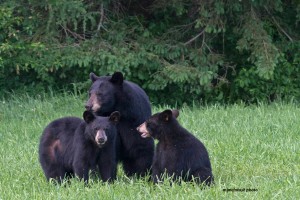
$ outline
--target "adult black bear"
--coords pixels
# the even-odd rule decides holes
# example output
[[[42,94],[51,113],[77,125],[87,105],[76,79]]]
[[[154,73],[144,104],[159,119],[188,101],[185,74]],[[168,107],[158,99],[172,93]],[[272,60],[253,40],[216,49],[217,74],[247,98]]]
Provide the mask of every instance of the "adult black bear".
[[[81,179],[82,179],[87,183],[89,179],[89,170],[98,170],[103,181],[113,181],[116,177],[116,171],[117,167],[115,147],[117,131],[116,126],[120,118],[120,112],[114,112],[108,117],[101,117],[95,116],[91,111],[84,111],[83,116],[84,120],[76,117],[67,117],[58,119],[53,121],[45,128],[40,140],[39,151],[39,159],[47,180],[54,179],[60,183],[64,177],[69,177],[74,175],[74,173]]]
[[[124,80],[123,74],[119,72],[115,72],[112,76],[103,76],[99,77],[92,73],[89,75],[92,82],[89,92],[89,99],[85,105],[86,109],[94,112],[100,116],[108,116],[115,110],[121,112],[121,119],[117,126],[118,132],[117,154],[118,160],[122,162],[124,171],[127,176],[131,176],[135,174],[142,176],[146,174],[150,170],[154,153],[154,142],[152,138],[143,139],[135,128],[151,116],[151,106],[147,95],[137,84]]]
[[[152,166],[152,178],[155,183],[159,182],[164,177],[162,177],[165,172],[168,176],[173,176],[174,180],[179,178],[186,181],[194,180],[201,183],[203,182],[208,185],[213,181],[212,171],[208,153],[204,145],[199,140],[180,125],[176,119],[180,112],[176,110],[166,110],[152,116],[137,128],[144,138],[151,137],[159,141],[157,145]]]

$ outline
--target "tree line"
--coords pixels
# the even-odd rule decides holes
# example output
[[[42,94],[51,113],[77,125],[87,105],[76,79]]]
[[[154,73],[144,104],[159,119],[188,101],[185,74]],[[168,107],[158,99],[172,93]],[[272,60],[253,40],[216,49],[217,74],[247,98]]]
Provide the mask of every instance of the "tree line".
[[[202,101],[232,103],[240,101],[251,103],[266,101],[300,99],[300,0],[247,0],[243,1],[229,0],[160,0],[104,0],[100,1],[84,0],[2,0],[0,6],[0,91],[16,91],[39,92],[46,91],[50,88],[57,90],[72,90],[87,91],[89,73],[93,72],[99,75],[111,74],[115,71],[122,71],[127,79],[135,82],[145,89],[154,103],[182,104]]]

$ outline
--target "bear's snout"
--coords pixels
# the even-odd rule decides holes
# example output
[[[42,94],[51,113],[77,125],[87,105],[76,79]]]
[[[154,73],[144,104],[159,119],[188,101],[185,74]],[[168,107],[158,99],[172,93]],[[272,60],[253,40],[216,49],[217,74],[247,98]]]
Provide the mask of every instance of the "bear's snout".
[[[86,110],[96,112],[101,108],[101,102],[98,101],[97,96],[95,93],[92,93],[90,96],[89,100],[86,102],[85,106]]]
[[[101,144],[104,144],[105,143],[105,139],[103,138],[101,138],[97,141]]]
[[[87,104],[86,103],[85,108],[87,111],[91,111],[92,107],[93,106]]]
[[[91,111],[92,107],[92,105],[87,103],[86,105],[85,103],[85,108],[87,111]]]
[[[141,137],[146,138],[147,137],[151,137],[151,136],[146,127],[146,122],[144,122],[144,123],[137,127],[137,131],[141,133]]]
[[[95,140],[98,146],[102,146],[106,143],[107,139],[107,138],[106,134],[104,130],[98,130],[96,136],[95,135]]]

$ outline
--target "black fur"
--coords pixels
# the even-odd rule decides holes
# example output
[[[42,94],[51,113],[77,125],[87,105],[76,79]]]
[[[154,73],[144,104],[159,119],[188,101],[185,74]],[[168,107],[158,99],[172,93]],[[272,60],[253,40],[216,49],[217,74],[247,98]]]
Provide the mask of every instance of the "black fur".
[[[89,179],[89,170],[94,170],[99,172],[103,181],[113,181],[116,177],[116,167],[117,169],[115,146],[117,132],[116,125],[120,117],[120,112],[115,112],[109,117],[98,117],[89,111],[84,111],[83,116],[84,120],[74,117],[67,117],[58,119],[53,121],[45,128],[40,140],[39,151],[39,159],[47,180],[54,179],[60,183],[65,177],[69,177],[75,174],[87,183]],[[101,131],[100,133],[96,138],[97,131]]]
[[[90,79],[93,81],[89,91],[89,99],[86,104],[86,109],[91,110],[100,116],[107,116],[115,110],[121,112],[121,119],[117,126],[118,132],[117,154],[118,160],[122,162],[124,171],[128,177],[135,174],[143,176],[150,170],[154,152],[154,142],[152,138],[142,139],[136,129],[136,127],[151,116],[151,109],[148,97],[144,91],[137,85],[129,81],[124,80],[122,73],[116,72],[111,76],[103,76],[99,77],[92,73],[90,75]],[[101,105],[97,107],[94,105]]]
[[[163,179],[162,175],[165,173],[169,176],[173,176],[174,180],[181,179],[187,181],[195,180],[197,182],[211,184],[213,180],[212,169],[208,153],[203,143],[181,126],[175,118],[180,114],[177,110],[167,110],[153,115],[144,123],[137,128],[143,133],[143,137],[151,136],[159,141],[157,145],[152,167],[152,180],[156,183]]]

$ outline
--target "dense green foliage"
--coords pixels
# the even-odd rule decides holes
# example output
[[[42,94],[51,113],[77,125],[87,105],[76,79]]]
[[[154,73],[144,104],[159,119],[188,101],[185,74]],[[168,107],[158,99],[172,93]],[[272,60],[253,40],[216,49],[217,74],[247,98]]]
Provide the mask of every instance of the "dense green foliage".
[[[0,105],[0,199],[7,200],[64,199],[68,200],[91,199],[134,199],[139,200],[150,199],[157,200],[190,199],[248,199],[262,200],[269,199],[300,199],[300,187],[299,183],[300,175],[300,148],[299,144],[300,136],[300,106],[295,104],[278,104],[251,106],[240,105],[199,107],[183,107],[178,118],[181,124],[188,129],[205,144],[209,153],[215,178],[215,185],[203,190],[197,185],[187,183],[171,185],[167,182],[156,186],[143,179],[126,178],[122,170],[118,171],[117,181],[113,184],[104,184],[96,178],[88,187],[84,187],[83,183],[73,179],[70,185],[56,186],[47,182],[38,160],[38,145],[42,131],[49,122],[57,118],[65,116],[76,116],[81,117],[84,109],[85,96],[71,95],[66,95],[47,97],[42,94],[35,97],[12,95],[9,101],[1,100]],[[257,192],[224,192],[223,189],[257,189]],[[167,107],[154,107],[153,112],[162,111]]]
[[[151,1],[145,0],[104,0],[100,1],[78,0],[67,1],[63,0],[5,0],[0,2],[0,90],[7,91],[13,90],[42,91],[48,88],[86,90],[89,72],[101,75],[109,74],[117,70],[123,72],[127,78],[141,85],[150,96],[152,102],[161,103],[189,103],[193,101],[220,102],[234,102],[242,100],[247,102],[268,101],[279,99],[300,99],[300,33],[300,0],[251,0],[241,1],[231,0],[225,1],[189,0]]]

